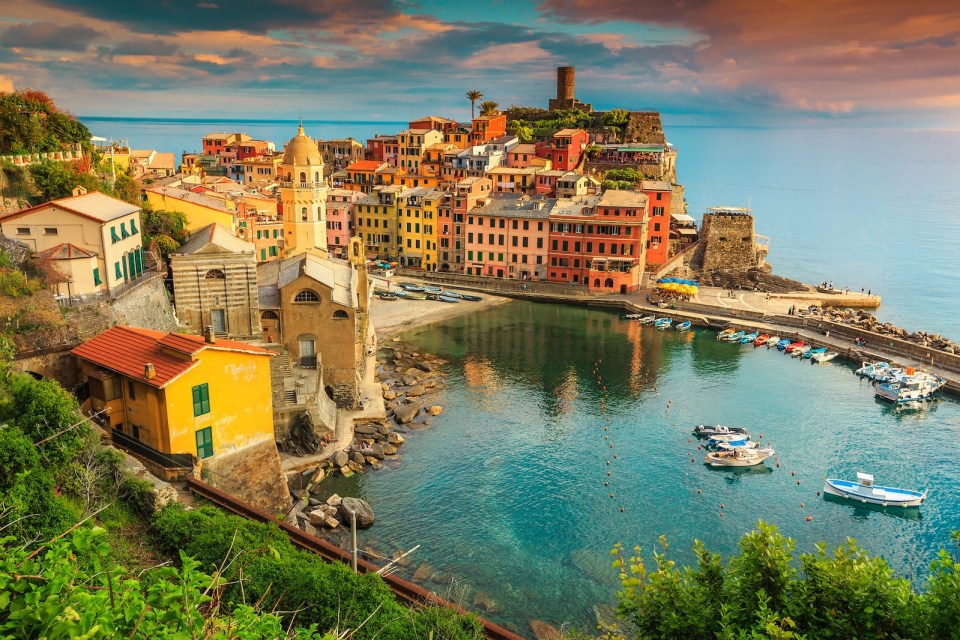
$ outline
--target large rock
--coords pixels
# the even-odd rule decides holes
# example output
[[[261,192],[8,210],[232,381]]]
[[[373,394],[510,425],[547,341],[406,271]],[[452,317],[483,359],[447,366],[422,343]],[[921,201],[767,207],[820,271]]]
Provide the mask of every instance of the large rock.
[[[410,387],[406,390],[406,396],[409,398],[413,398],[418,397],[424,394],[426,389],[425,389],[424,385],[417,384]]]
[[[397,447],[387,444],[382,446],[381,450],[385,456],[390,456],[397,455],[398,451]]]
[[[345,524],[351,523],[351,511],[356,514],[357,528],[368,528],[374,524],[374,513],[371,506],[365,501],[361,499],[352,497],[344,497],[339,507],[339,511],[341,518]]]
[[[326,499],[326,504],[334,507],[338,507],[342,501],[342,497],[335,493],[330,496]]]
[[[443,411],[443,407],[438,405],[432,405],[427,411],[431,416],[435,416],[440,415]]]
[[[430,363],[426,362],[417,362],[414,366],[419,369],[425,372],[433,372],[433,367]]]
[[[530,626],[537,640],[561,640],[562,637],[559,631],[551,625],[545,622],[538,620],[531,620]]]
[[[354,426],[354,433],[360,435],[373,435],[378,433],[377,424],[362,424]]]
[[[420,411],[420,405],[417,403],[412,403],[408,404],[399,405],[394,409],[395,417],[398,423],[403,424],[411,422],[417,415]]]
[[[406,440],[400,434],[395,432],[391,432],[388,436],[387,440],[390,445],[397,447],[403,444]]]
[[[333,463],[335,467],[340,468],[346,466],[349,460],[349,456],[346,452],[341,450],[336,452],[333,456]]]
[[[383,392],[383,398],[386,400],[392,400],[396,399],[397,395],[397,394],[394,390],[390,389],[389,389]]]
[[[362,465],[365,463],[364,455],[359,451],[353,451],[350,456],[350,461],[357,464]]]
[[[433,567],[427,564],[421,564],[416,570],[413,575],[413,579],[417,581],[426,581],[432,578],[436,571]]]

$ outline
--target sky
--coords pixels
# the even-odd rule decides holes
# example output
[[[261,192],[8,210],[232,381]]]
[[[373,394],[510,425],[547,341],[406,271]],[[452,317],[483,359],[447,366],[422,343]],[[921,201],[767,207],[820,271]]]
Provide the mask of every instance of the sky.
[[[475,89],[504,108],[513,105],[544,107],[556,91],[556,66],[576,66],[576,97],[598,109],[659,110],[672,125],[797,126],[859,126],[935,129],[960,129],[960,2],[953,0],[491,0],[484,2],[422,0],[3,0],[0,4],[0,91],[30,87],[46,91],[65,109],[82,116],[241,118],[297,118],[336,120],[404,120],[430,114],[466,121],[471,111],[465,92]]]

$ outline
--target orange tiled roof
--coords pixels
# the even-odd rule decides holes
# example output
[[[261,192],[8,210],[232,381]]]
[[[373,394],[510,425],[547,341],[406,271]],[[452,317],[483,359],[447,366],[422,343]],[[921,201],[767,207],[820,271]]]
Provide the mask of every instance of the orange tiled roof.
[[[373,160],[361,160],[350,164],[347,168],[348,171],[372,171],[377,169],[383,163]]]
[[[165,333],[148,329],[123,326],[116,326],[75,348],[70,352],[81,358],[105,368],[159,388],[163,388],[185,373],[199,364],[199,360],[193,360],[171,354],[165,348],[190,356],[206,349],[243,352],[250,354],[272,356],[273,352],[250,344],[229,340],[218,340],[213,344],[206,343],[203,337],[181,334]],[[144,364],[153,364],[156,375],[151,379],[144,378]]]

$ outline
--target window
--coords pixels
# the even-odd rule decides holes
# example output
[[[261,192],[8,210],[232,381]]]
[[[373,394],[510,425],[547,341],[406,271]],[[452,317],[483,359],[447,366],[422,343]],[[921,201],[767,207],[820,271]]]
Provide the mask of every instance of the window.
[[[127,380],[128,394],[130,400],[136,400],[136,386],[133,380]]]
[[[116,278],[121,279],[123,278],[123,275],[120,262],[115,262],[115,272]]]
[[[196,432],[197,457],[203,459],[213,456],[212,427],[206,427]]]
[[[537,244],[536,248],[541,249],[543,248],[543,238],[541,237],[542,238],[537,238]]]
[[[99,268],[94,268],[93,271],[93,277],[95,285],[101,285],[102,283],[99,272]]]
[[[217,279],[221,280],[225,279],[225,274],[222,270],[216,269],[211,269],[204,275],[205,279]]]
[[[320,302],[319,296],[312,290],[303,290],[297,293],[294,298],[294,302],[309,303],[315,303]]]
[[[349,317],[346,311],[342,310],[335,310],[333,314],[333,318],[336,319],[346,319]]]
[[[269,255],[273,257],[279,256],[278,255],[278,247],[276,246],[270,246],[269,249]]]
[[[267,256],[266,253],[266,249],[261,249],[260,252],[261,261],[266,261]]]
[[[44,228],[44,234],[47,235],[58,235],[58,232],[57,228]]]
[[[194,416],[196,417],[210,413],[210,407],[208,383],[203,383],[192,388],[192,393]]]
[[[20,235],[30,235],[30,228],[28,227],[18,227],[17,230],[17,234]]]
[[[302,221],[306,221],[308,220],[308,216],[307,209],[306,207],[302,207],[301,212],[301,219]]]

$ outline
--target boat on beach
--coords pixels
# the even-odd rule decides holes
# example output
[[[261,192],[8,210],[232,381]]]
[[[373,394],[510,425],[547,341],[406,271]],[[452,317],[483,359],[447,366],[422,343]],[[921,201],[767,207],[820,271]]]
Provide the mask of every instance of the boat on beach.
[[[689,321],[684,321],[676,326],[675,329],[677,331],[686,331],[690,329],[691,327],[691,322]]]
[[[414,283],[404,282],[399,284],[402,289],[408,292],[425,292],[425,288],[422,286]]]
[[[717,424],[719,425],[699,425],[693,428],[693,434],[699,437],[710,437],[718,435],[749,435],[746,427],[731,427]]]
[[[823,490],[825,493],[856,501],[884,506],[915,507],[923,503],[926,497],[926,492],[874,485],[874,475],[858,472],[856,482],[842,479],[826,479]]]
[[[705,463],[710,466],[721,467],[747,467],[760,465],[767,459],[776,453],[772,448],[759,448],[749,449],[742,447],[734,447],[733,449],[727,450],[721,450],[708,453],[705,458]]]
[[[464,300],[473,302],[482,301],[483,298],[480,296],[469,294],[462,294],[461,297]]]
[[[430,285],[423,285],[423,290],[428,293],[432,293],[437,294],[442,293],[442,288]]]

